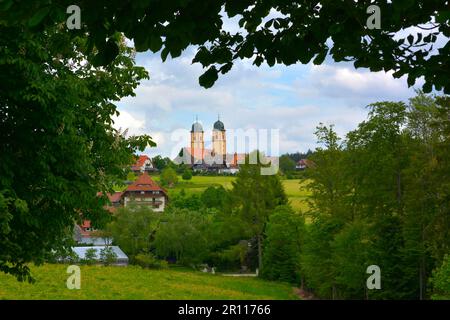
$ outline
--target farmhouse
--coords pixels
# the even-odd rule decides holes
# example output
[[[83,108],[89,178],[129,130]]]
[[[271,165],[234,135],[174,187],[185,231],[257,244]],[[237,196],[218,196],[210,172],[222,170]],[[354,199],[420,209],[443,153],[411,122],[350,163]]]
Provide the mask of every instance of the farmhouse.
[[[161,187],[151,179],[147,172],[144,172],[131,184],[122,192],[117,192],[107,195],[112,205],[106,207],[112,214],[120,207],[126,207],[131,205],[146,206],[156,212],[163,212],[168,202],[168,195],[166,190]],[[96,230],[92,227],[89,220],[84,220],[82,224],[75,226],[74,235],[74,239],[79,243],[83,244],[104,245],[111,242],[111,239],[107,238],[99,238],[95,233]],[[100,191],[96,196],[101,196]]]
[[[139,173],[156,171],[156,168],[154,168],[153,164],[150,158],[146,155],[140,155],[135,163],[131,166],[131,170],[135,173]]]
[[[311,161],[307,159],[300,159],[296,164],[296,170],[304,170],[312,165]]]
[[[164,209],[168,201],[167,191],[154,182],[148,174],[145,172],[137,178],[132,184],[128,186],[126,190],[120,194],[120,202],[123,206],[127,207],[131,204],[138,205],[142,205],[150,207],[153,211],[160,212],[164,211]]]

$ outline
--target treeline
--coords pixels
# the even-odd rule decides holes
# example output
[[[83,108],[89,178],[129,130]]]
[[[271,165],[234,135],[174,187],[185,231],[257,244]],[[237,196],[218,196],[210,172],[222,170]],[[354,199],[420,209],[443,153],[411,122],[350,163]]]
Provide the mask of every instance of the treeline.
[[[321,146],[311,158],[315,166],[307,172],[313,194],[311,201],[311,223],[306,234],[301,256],[301,271],[307,286],[322,298],[359,299],[421,299],[429,297],[432,271],[443,266],[449,276],[449,264],[443,265],[444,256],[450,252],[450,99],[446,97],[433,97],[420,94],[407,104],[387,102],[377,103],[370,105],[369,117],[341,141],[332,127],[319,126],[316,133]],[[381,290],[366,290],[366,268],[370,265],[378,265],[381,270]],[[441,283],[434,287],[447,285],[447,298],[450,291],[450,276],[445,285]]]

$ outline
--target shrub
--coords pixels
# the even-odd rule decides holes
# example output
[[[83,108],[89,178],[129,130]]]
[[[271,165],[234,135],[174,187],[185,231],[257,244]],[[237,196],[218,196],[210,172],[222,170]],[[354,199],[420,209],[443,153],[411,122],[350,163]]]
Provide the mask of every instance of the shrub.
[[[117,255],[113,250],[112,248],[107,246],[100,251],[100,256],[101,260],[105,266],[107,266],[113,264],[117,259]]]
[[[446,255],[443,262],[441,266],[433,272],[433,275],[430,281],[433,286],[433,293],[431,297],[434,300],[450,300],[450,255]]]
[[[187,169],[185,169],[182,175],[182,179],[185,180],[190,180],[192,179],[192,175],[191,170]]]
[[[142,253],[135,256],[135,263],[143,268],[156,269],[164,269],[168,267],[168,265],[167,261],[158,259],[151,253]]]
[[[92,248],[86,250],[85,256],[82,262],[85,264],[90,265],[92,265],[96,263],[96,249]]]

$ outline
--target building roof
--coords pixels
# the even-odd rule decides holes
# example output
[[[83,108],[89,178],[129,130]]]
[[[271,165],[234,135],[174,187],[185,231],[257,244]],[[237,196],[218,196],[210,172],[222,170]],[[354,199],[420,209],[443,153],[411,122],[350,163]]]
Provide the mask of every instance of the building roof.
[[[165,193],[167,192],[162,188],[155,182],[153,181],[149,175],[145,172],[139,176],[137,180],[135,180],[132,184],[128,186],[125,192],[128,191],[161,191]]]
[[[213,126],[214,130],[225,131],[224,124],[219,120],[217,120],[214,124]]]
[[[137,159],[135,163],[132,165],[131,169],[134,171],[139,171],[144,166],[146,161],[151,161],[150,157],[149,157],[146,155],[140,155]]]
[[[201,124],[197,121],[192,125],[192,129],[191,132],[203,132],[203,128]]]
[[[123,192],[116,192],[112,194],[107,194],[107,195],[109,199],[112,203],[118,202],[120,201],[123,194]]]
[[[87,250],[91,249],[95,249],[96,253],[95,259],[100,261],[100,254],[101,250],[105,248],[105,246],[87,246],[83,247],[72,247],[72,251],[81,259],[85,259],[85,257]],[[112,247],[112,251],[117,255],[117,259],[124,259],[128,260],[128,256],[117,246],[110,246],[111,249]]]

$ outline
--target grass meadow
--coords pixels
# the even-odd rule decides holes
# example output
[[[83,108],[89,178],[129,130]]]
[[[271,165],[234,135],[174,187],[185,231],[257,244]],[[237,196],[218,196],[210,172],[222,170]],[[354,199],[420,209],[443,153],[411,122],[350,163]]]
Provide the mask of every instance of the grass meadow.
[[[122,299],[145,300],[207,299],[266,300],[280,300],[299,299],[294,293],[291,285],[283,283],[267,281],[255,278],[245,277],[229,277],[198,272],[172,269],[156,270],[143,269],[135,266],[121,267],[89,266],[81,266],[81,289],[67,290],[66,282],[70,274],[66,273],[67,265],[57,264],[46,264],[42,266],[31,266],[32,273],[37,281],[33,284],[18,282],[13,276],[0,273],[0,300],[33,300],[38,299],[61,300],[94,299],[99,300]]]

